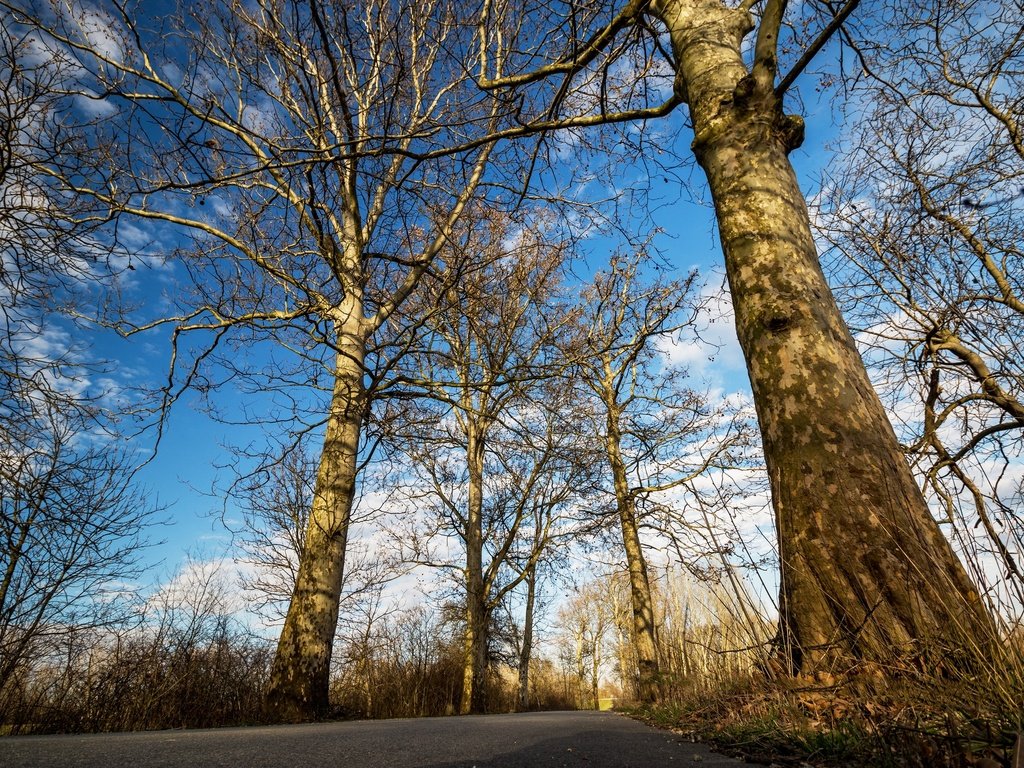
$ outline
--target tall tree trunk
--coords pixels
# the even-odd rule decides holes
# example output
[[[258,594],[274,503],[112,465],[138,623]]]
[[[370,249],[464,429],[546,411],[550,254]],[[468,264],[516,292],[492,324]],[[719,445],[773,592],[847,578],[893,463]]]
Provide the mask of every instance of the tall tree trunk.
[[[624,628],[616,619],[616,639],[620,681],[623,697],[629,697],[632,693],[636,683],[632,668]]]
[[[328,695],[331,653],[337,623],[350,515],[354,499],[359,441],[366,403],[363,382],[364,341],[360,306],[350,306],[338,326],[338,351],[336,356],[335,379],[325,437],[312,506],[292,598],[273,663],[266,701],[268,712],[280,721],[304,721],[325,715],[329,707]]]
[[[678,62],[677,85],[685,90],[695,133],[693,149],[707,177],[714,200],[740,340],[751,381],[771,484],[781,560],[780,640],[794,673],[860,660],[879,661],[954,648],[961,652],[987,646],[994,626],[968,576],[929,512],[820,269],[806,205],[787,155],[803,139],[800,119],[783,115],[773,91],[774,67],[748,74],[739,46],[753,25],[748,14],[724,8],[718,0],[655,0],[655,8],[669,28]]]
[[[638,698],[643,702],[651,703],[659,698],[659,674],[657,638],[652,596],[647,566],[640,539],[637,525],[634,500],[631,494],[621,453],[621,432],[614,400],[605,399],[608,410],[606,429],[606,450],[611,467],[621,530],[629,575],[633,622],[633,637],[638,661]]]
[[[462,695],[460,706],[460,714],[481,713],[485,710],[485,680],[487,660],[488,631],[488,613],[482,565],[483,547],[482,514],[483,500],[484,440],[478,425],[473,419],[473,412],[467,409],[467,464],[469,481],[465,536],[466,552],[466,628],[464,642],[464,662]]]
[[[529,673],[532,650],[532,639],[536,590],[536,564],[532,564],[529,568],[526,578],[527,588],[527,597],[525,609],[524,627],[519,660],[518,677],[519,684],[518,697],[518,710],[523,711],[529,710]]]
[[[582,709],[584,706],[585,697],[584,690],[587,683],[586,668],[584,662],[584,644],[586,627],[582,620],[576,628],[575,644],[576,684],[576,693],[574,698],[577,708]]]
[[[631,650],[626,637],[628,628],[619,599],[619,592],[613,579],[608,585],[610,605],[615,629],[620,683],[622,687],[622,696],[629,697],[636,694],[636,676],[631,661],[630,654]]]

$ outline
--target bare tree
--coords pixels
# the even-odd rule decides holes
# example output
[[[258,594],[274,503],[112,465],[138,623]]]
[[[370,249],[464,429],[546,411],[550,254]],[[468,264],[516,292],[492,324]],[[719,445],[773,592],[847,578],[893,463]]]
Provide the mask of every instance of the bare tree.
[[[904,414],[900,435],[930,494],[941,506],[944,519],[970,552],[975,525],[985,534],[981,553],[997,561],[1016,611],[1024,604],[1024,529],[1016,512],[1021,488],[1010,478],[1022,460],[1021,431],[1024,427],[1024,370],[1018,342],[1024,333],[1024,299],[1021,210],[1024,203],[1024,136],[1021,124],[1021,90],[1024,86],[1024,39],[1020,33],[1021,7],[1006,4],[993,16],[988,4],[970,2],[951,5],[907,4],[888,19],[895,34],[859,49],[866,76],[854,92],[861,115],[849,130],[850,147],[842,166],[828,178],[820,226],[835,248],[833,266],[844,287],[839,296],[875,368],[875,377],[896,410]],[[975,578],[988,581],[977,560]]]
[[[11,682],[72,636],[124,624],[134,616],[132,579],[138,576],[146,523],[154,511],[144,491],[133,482],[132,455],[114,445],[113,398],[103,398],[89,376],[106,374],[101,365],[87,365],[86,351],[69,342],[70,308],[88,303],[88,286],[111,277],[106,265],[90,257],[88,227],[76,228],[74,206],[64,206],[34,174],[34,163],[56,154],[63,136],[52,112],[59,95],[59,70],[36,66],[24,56],[30,42],[5,24],[0,32],[0,382],[0,710],[5,709]]]
[[[78,137],[60,156],[35,163],[35,171],[73,199],[89,201],[110,250],[129,249],[143,225],[170,246],[192,289],[176,314],[122,317],[117,326],[126,334],[166,329],[173,349],[164,406],[190,385],[207,390],[226,380],[247,380],[284,398],[286,410],[309,402],[295,385],[323,387],[325,396],[292,429],[323,434],[323,449],[289,613],[283,628],[268,695],[268,707],[282,719],[308,719],[328,707],[328,676],[349,525],[360,463],[373,454],[362,440],[377,381],[386,372],[399,328],[395,312],[432,268],[468,202],[480,193],[499,129],[506,127],[515,105],[478,89],[468,73],[469,43],[474,31],[459,3],[367,3],[231,2],[187,9],[180,17],[147,15],[144,8],[111,0],[95,8],[57,3],[3,4],[10,16],[38,39],[41,55],[71,63],[61,115]],[[249,348],[267,341],[277,349],[273,366],[230,351],[231,343]]]
[[[0,510],[0,698],[11,679],[65,637],[101,627],[115,626],[133,618],[133,579],[139,575],[145,525],[152,511],[147,498],[132,481],[130,457],[90,434],[96,425],[38,390],[21,391],[17,400],[8,395],[0,406]]]
[[[528,567],[523,579],[527,589],[521,635],[517,639],[518,662],[517,673],[518,682],[517,705],[519,710],[524,711],[529,710],[530,692],[530,668],[533,655],[535,639],[537,598],[539,577],[538,563],[534,563]]]
[[[524,574],[525,595],[518,593],[519,605],[508,599],[502,606],[506,612],[506,624],[509,644],[512,650],[513,665],[516,669],[518,682],[517,707],[519,711],[528,711],[543,694],[539,689],[536,678],[538,658],[537,649],[545,646],[546,632],[550,627],[549,607],[558,602],[564,590],[563,577],[571,565],[568,556],[572,546],[578,542],[578,532],[563,527],[562,534],[546,543],[541,558],[526,567]],[[535,504],[535,516],[543,518],[549,515],[541,498],[540,504]],[[588,493],[576,489],[580,498],[574,500],[574,504],[584,503]],[[519,554],[520,559],[529,552],[531,545],[526,545]],[[543,531],[538,521],[533,524],[535,535]],[[558,496],[547,496],[548,502],[558,502]]]
[[[587,305],[581,319],[580,376],[595,404],[594,430],[603,443],[608,492],[621,533],[630,583],[633,612],[633,633],[639,667],[639,698],[647,702],[658,698],[658,644],[651,587],[640,531],[667,493],[688,487],[693,494],[700,479],[714,469],[725,469],[737,460],[734,453],[744,437],[738,421],[730,421],[724,411],[711,407],[707,396],[687,386],[685,370],[671,366],[661,352],[683,328],[693,327],[702,308],[695,288],[696,274],[691,274],[686,281],[644,281],[640,273],[640,256],[631,259],[613,258],[607,271],[599,273],[585,295]]]
[[[481,23],[480,80],[492,88],[550,89],[549,112],[552,116],[599,119],[624,108],[639,108],[661,98],[665,105],[686,104],[693,134],[692,149],[713,198],[740,341],[752,386],[772,489],[781,564],[780,645],[787,667],[797,671],[953,648],[970,653],[990,647],[995,629],[977,590],[931,516],[821,270],[806,203],[787,155],[804,141],[804,121],[784,110],[785,95],[861,3],[854,0],[838,5],[790,6],[783,0],[632,0],[616,4],[542,5],[526,29],[512,3],[487,1]],[[648,76],[635,83],[624,74],[633,70]],[[554,29],[569,29],[565,36],[549,34]]]
[[[455,535],[465,558],[458,569],[466,605],[465,667],[462,712],[483,712],[489,629],[493,613],[504,597],[529,577],[552,535],[558,511],[574,493],[572,474],[578,470],[566,445],[574,437],[566,433],[559,408],[568,402],[546,378],[558,373],[557,341],[569,316],[559,293],[565,252],[560,243],[545,243],[543,234],[529,229],[511,230],[499,213],[470,230],[460,248],[465,255],[450,260],[482,265],[459,274],[454,282],[442,283],[434,300],[438,309],[427,317],[424,350],[408,361],[416,365],[404,379],[427,397],[420,409],[411,409],[402,448],[414,465],[413,492],[429,500],[439,510],[428,537]]]
[[[508,553],[505,571],[499,582],[509,599],[511,591],[506,588],[526,585],[521,620],[521,634],[514,646],[518,677],[518,701],[521,708],[528,708],[531,685],[530,670],[536,644],[541,580],[565,567],[565,549],[579,543],[582,531],[578,523],[579,513],[573,511],[585,506],[593,496],[592,435],[584,431],[586,422],[575,399],[576,389],[559,376],[546,381],[534,394],[538,409],[516,415],[514,428],[498,434],[493,448],[498,459],[495,469],[506,479],[505,506],[524,505],[526,512],[522,535]]]
[[[596,710],[600,708],[599,687],[604,666],[608,659],[608,633],[614,619],[610,604],[604,591],[605,583],[598,580],[577,588],[576,593],[560,608],[558,616],[561,633],[561,653],[565,661],[570,663],[579,688],[578,701],[581,706],[589,706]]]

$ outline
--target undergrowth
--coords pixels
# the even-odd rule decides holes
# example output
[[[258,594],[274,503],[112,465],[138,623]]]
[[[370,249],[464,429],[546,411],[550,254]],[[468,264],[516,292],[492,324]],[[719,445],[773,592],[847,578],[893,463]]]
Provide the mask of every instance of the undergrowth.
[[[886,681],[884,686],[877,677],[866,683],[863,674],[837,678],[767,680],[754,674],[714,686],[703,685],[688,694],[679,686],[674,699],[660,704],[626,709],[626,713],[649,723],[714,745],[721,751],[768,765],[787,766],[899,768],[1024,768],[1024,747],[1020,742],[1023,688],[1013,672],[1001,669],[995,674],[941,680],[909,675]]]

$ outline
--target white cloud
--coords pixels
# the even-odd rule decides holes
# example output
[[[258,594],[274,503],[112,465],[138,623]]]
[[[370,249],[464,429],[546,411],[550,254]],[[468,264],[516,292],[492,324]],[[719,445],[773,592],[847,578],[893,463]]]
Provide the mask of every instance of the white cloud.
[[[660,340],[659,351],[666,365],[685,368],[693,375],[706,377],[719,384],[726,382],[745,381],[746,369],[743,354],[736,335],[734,315],[731,297],[720,277],[710,281],[702,290],[700,298],[707,303],[703,318],[704,324],[698,334],[687,328],[674,338]]]
[[[92,49],[105,58],[116,63],[123,63],[125,59],[125,36],[113,17],[90,4],[82,4],[76,5],[59,5],[60,11],[65,21],[75,26],[82,38]]]
[[[75,96],[74,102],[76,107],[86,118],[93,119],[109,117],[117,113],[118,109],[117,105],[111,100],[104,98],[100,98],[95,91],[88,89],[82,89],[81,93]]]

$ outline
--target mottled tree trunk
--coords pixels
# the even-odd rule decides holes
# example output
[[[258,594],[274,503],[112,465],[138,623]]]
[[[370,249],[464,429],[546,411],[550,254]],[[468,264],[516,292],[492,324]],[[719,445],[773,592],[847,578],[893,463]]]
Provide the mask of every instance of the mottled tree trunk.
[[[523,711],[529,710],[529,672],[532,653],[534,612],[536,593],[536,563],[529,568],[525,579],[527,584],[527,597],[525,609],[524,626],[519,660],[518,677],[519,686],[518,695],[518,710]]]
[[[470,414],[467,425],[467,465],[469,482],[465,537],[466,551],[466,627],[464,641],[464,662],[462,695],[460,706],[460,714],[481,713],[485,711],[485,683],[488,639],[487,635],[489,615],[483,575],[483,534],[482,525],[484,457],[484,439],[477,424],[473,420],[470,410],[466,412]]]
[[[951,649],[963,652],[986,646],[994,627],[972,583],[930,514],[820,269],[807,209],[787,154],[803,139],[800,120],[783,115],[773,91],[773,67],[749,73],[740,55],[741,40],[753,26],[747,14],[724,8],[718,0],[662,0],[655,5],[670,30],[679,64],[677,86],[685,91],[695,132],[694,152],[706,174],[715,203],[739,337],[750,376],[772,488],[782,570],[780,640],[794,673],[863,661],[882,661]]]
[[[647,566],[641,543],[636,519],[635,502],[630,490],[621,451],[621,434],[616,407],[606,398],[606,404],[609,409],[606,428],[606,450],[612,471],[618,513],[629,575],[633,622],[632,627],[638,666],[638,698],[643,702],[655,702],[659,697],[659,673],[657,637],[652,596]]]
[[[266,701],[268,712],[279,721],[303,721],[323,716],[329,708],[328,694],[331,652],[337,624],[349,522],[355,491],[358,447],[365,407],[363,380],[364,339],[359,306],[351,306],[337,325],[339,350],[336,356],[335,381],[313,502],[293,593],[272,668]]]

